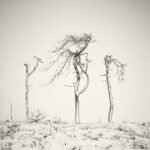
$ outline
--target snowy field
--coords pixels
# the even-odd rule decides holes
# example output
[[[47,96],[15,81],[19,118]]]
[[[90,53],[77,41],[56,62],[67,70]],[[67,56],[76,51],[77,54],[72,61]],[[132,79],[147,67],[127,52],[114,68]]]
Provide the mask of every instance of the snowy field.
[[[0,150],[134,150],[134,149],[138,150],[143,149],[150,150],[150,123],[126,123],[126,122],[119,124],[100,123],[86,124],[70,124],[57,121],[49,121],[41,123],[28,123],[30,124],[22,123],[18,123],[0,122]]]

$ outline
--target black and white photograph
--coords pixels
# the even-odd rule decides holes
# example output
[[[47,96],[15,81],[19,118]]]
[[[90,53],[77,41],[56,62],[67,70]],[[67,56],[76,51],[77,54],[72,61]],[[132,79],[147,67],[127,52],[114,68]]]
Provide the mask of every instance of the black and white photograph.
[[[150,0],[0,0],[0,150],[144,150],[150,150],[150,46]]]

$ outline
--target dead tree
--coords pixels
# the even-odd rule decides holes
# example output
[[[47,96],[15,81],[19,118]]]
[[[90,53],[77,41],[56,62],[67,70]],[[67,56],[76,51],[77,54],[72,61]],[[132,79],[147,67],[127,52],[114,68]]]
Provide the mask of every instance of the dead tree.
[[[43,63],[41,59],[35,56],[34,57],[34,58],[36,61],[35,65],[31,71],[29,69],[30,65],[27,63],[24,64],[25,68],[26,68],[26,72],[25,85],[25,101],[26,115],[26,121],[28,124],[29,120],[29,103],[28,100],[29,102],[29,98],[28,95],[29,97],[29,92],[31,84],[30,86],[29,83],[29,78],[36,70],[39,64],[40,63],[38,62]]]
[[[13,120],[13,112],[12,103],[10,103],[10,117],[11,123]]]
[[[69,85],[69,87],[73,87],[74,88],[75,102],[75,123],[80,122],[80,112],[79,101],[79,97],[87,88],[89,84],[89,77],[88,72],[87,74],[89,60],[88,59],[88,53],[85,53],[85,51],[90,43],[93,42],[92,39],[91,35],[85,34],[81,35],[83,36],[69,35],[67,35],[63,41],[62,39],[60,46],[55,49],[52,53],[54,55],[55,59],[49,63],[49,64],[45,69],[45,70],[49,70],[53,65],[58,63],[59,60],[63,59],[63,63],[62,61],[58,66],[55,73],[51,79],[49,83],[49,84],[53,82],[54,82],[55,79],[61,75],[64,70],[69,70],[70,66],[73,66],[75,74],[76,74],[75,79],[75,80],[72,85]],[[86,78],[86,82],[84,86],[81,89],[81,79],[82,77]],[[83,62],[83,58],[85,58],[84,60]]]
[[[106,70],[106,74],[103,76],[106,76],[106,80],[108,92],[110,105],[109,109],[108,118],[108,122],[112,122],[113,113],[114,107],[114,103],[112,93],[110,78],[111,77],[110,72],[111,68],[110,67],[111,64],[114,64],[115,65],[117,69],[116,73],[118,76],[118,80],[122,81],[123,79],[124,81],[124,69],[125,65],[123,64],[115,58],[114,58],[110,55],[111,56],[107,55],[106,55],[104,59],[105,63]]]

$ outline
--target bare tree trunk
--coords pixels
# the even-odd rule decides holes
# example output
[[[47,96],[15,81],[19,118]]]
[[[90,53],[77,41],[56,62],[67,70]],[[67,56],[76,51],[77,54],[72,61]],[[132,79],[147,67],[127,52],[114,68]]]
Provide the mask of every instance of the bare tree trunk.
[[[112,97],[111,106],[111,117],[110,115],[111,119],[111,123],[113,120],[112,121],[114,107],[113,99]]]
[[[78,91],[80,80],[80,74],[77,66],[78,62],[76,57],[74,57],[74,67],[77,77],[76,85],[74,87],[75,101],[75,123],[81,122],[78,120],[80,120],[79,117],[79,107],[78,109],[79,105],[79,96]]]
[[[123,80],[124,79],[123,77],[124,73],[124,69],[125,65],[121,63],[121,62],[114,58],[110,55],[106,55],[104,59],[105,61],[106,73],[105,77],[106,75],[106,79],[108,91],[110,106],[108,116],[108,122],[112,122],[112,121],[114,106],[113,98],[112,93],[110,79],[110,75],[109,73],[110,69],[110,65],[113,63],[117,68],[117,72],[116,72],[119,78],[119,80]]]
[[[79,105],[79,96],[75,94],[75,123],[80,123],[80,118]]]
[[[78,98],[78,121],[80,124],[80,108],[79,105],[80,107],[79,97]]]
[[[10,105],[10,118],[12,123],[13,119],[13,117],[12,110],[13,112],[12,107],[12,102]]]
[[[75,123],[77,123],[77,95],[75,93]]]
[[[89,84],[89,77],[87,73],[87,69],[88,67],[87,65],[85,70],[84,70],[81,65],[80,62],[81,61],[80,56],[76,56],[75,58],[74,56],[74,67],[77,77],[77,79],[74,87],[75,99],[75,123],[80,123],[80,107],[79,98],[80,94],[82,94],[87,88]],[[79,71],[79,67],[82,73],[84,73],[87,79],[86,85],[81,89],[79,90],[80,83],[81,77],[81,73]]]
[[[29,121],[29,111],[28,100],[29,88],[28,81],[29,77],[27,73],[26,75],[25,86],[26,89],[25,94],[25,100],[26,114],[26,123],[30,122]]]
[[[29,71],[29,64],[24,64],[25,68],[26,66],[26,71],[25,86],[25,91],[26,89],[25,94],[25,101],[26,115],[26,123],[30,122],[29,121],[29,105],[28,98],[30,85],[29,84],[29,78],[36,70],[38,66],[39,62],[42,63],[43,63],[41,59],[35,56],[33,57],[36,59],[36,63],[32,70],[33,71]]]
[[[113,100],[111,88],[111,85],[109,77],[109,68],[106,64],[106,79],[108,91],[109,98],[110,106],[108,116],[108,122],[112,122],[113,110]]]

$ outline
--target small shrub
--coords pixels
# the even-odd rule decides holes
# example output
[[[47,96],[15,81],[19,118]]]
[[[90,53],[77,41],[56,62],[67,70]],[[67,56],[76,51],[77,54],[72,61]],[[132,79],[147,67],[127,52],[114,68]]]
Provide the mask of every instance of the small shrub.
[[[34,112],[31,112],[31,115],[29,121],[31,123],[38,123],[42,121],[46,118],[46,114],[40,112],[40,110],[38,110]]]
[[[12,140],[14,135],[19,129],[19,125],[17,124],[11,124],[9,125],[10,124],[3,126],[0,128],[0,139],[2,140],[6,138],[6,137],[10,137]]]
[[[132,144],[132,148],[135,149],[144,149],[148,150],[148,148],[147,144],[141,141],[133,141]]]

